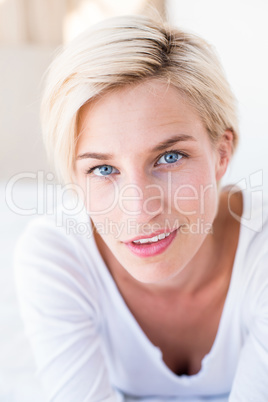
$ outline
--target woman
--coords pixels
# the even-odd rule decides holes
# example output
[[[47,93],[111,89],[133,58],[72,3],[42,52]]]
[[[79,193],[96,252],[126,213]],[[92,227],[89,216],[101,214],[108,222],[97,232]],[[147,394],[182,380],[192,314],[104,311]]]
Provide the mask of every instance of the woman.
[[[250,211],[250,194],[235,187],[221,189],[220,181],[237,146],[238,132],[234,98],[215,55],[209,45],[197,37],[142,17],[121,17],[98,25],[75,40],[60,53],[50,67],[42,107],[43,128],[45,144],[60,177],[77,191],[84,207],[80,212],[70,209],[63,215],[59,206],[54,216],[45,216],[31,223],[18,244],[15,258],[18,293],[25,324],[35,355],[38,371],[51,401],[111,401],[124,400],[189,401],[218,400],[263,402],[268,400],[268,328],[267,215],[264,216],[262,231],[243,224]],[[254,224],[262,212],[262,200],[249,221]]]

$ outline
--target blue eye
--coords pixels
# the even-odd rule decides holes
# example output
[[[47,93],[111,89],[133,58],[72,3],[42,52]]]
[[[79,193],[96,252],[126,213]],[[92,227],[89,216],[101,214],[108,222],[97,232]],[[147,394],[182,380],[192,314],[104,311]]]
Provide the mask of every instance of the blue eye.
[[[118,173],[117,169],[116,169],[109,165],[104,165],[102,166],[98,166],[91,170],[95,175],[100,176],[108,176],[113,173]]]
[[[173,152],[168,152],[161,156],[158,161],[157,164],[171,164],[176,162],[182,158],[184,156],[177,152],[171,151]]]

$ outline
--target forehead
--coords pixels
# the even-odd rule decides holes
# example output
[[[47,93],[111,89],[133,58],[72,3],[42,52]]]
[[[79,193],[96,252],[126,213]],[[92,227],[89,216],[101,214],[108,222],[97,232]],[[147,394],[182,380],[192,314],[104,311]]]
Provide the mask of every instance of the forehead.
[[[80,149],[84,145],[99,143],[104,147],[112,146],[113,142],[121,142],[122,147],[132,143],[136,144],[138,140],[140,146],[146,148],[149,141],[152,146],[154,142],[157,143],[164,135],[185,134],[189,134],[199,136],[208,136],[202,122],[197,113],[184,96],[174,86],[155,79],[133,85],[127,86],[120,89],[114,90],[83,106],[80,111],[78,121],[78,132],[79,136],[78,145]]]

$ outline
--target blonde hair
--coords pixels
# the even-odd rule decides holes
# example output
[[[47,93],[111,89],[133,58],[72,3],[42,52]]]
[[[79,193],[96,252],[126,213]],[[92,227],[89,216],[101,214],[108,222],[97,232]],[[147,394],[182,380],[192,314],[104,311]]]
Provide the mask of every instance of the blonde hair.
[[[96,25],[78,37],[64,48],[60,52],[49,68],[42,102],[41,113],[44,141],[48,155],[53,160],[58,177],[67,182],[74,182],[74,166],[77,137],[77,119],[79,110],[84,104],[113,89],[132,84],[151,78],[159,78],[174,86],[185,95],[190,103],[198,113],[206,128],[212,143],[215,145],[226,129],[233,131],[233,153],[238,144],[238,127],[235,100],[220,64],[211,46],[202,39],[197,36],[169,26],[168,24],[140,16],[128,16],[113,18]]]

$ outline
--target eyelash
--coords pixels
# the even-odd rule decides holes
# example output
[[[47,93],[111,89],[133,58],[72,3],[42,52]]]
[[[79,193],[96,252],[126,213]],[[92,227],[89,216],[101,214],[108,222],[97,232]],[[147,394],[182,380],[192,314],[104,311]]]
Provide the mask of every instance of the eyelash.
[[[189,158],[189,155],[184,152],[177,150],[168,150],[170,151],[166,151],[158,156],[156,161],[155,163],[160,159],[167,154],[172,153],[176,153],[183,157],[184,158]],[[112,165],[107,165],[103,164],[101,165],[97,165],[93,167],[86,170],[85,174],[90,175],[94,170],[103,166],[110,166]],[[168,163],[165,165],[174,165],[181,160],[181,158],[179,161],[172,163]],[[164,165],[162,164],[158,165],[156,166],[159,166]],[[109,176],[103,176],[104,178]],[[102,176],[97,176],[100,177]]]
[[[156,161],[156,162],[164,156],[171,153],[176,153],[184,158],[189,158],[189,155],[184,152],[174,149],[170,150],[164,152],[160,155],[158,157]],[[172,163],[168,164],[168,163],[165,165],[173,165],[180,161],[181,159],[179,161]],[[158,166],[160,166],[159,164]]]

